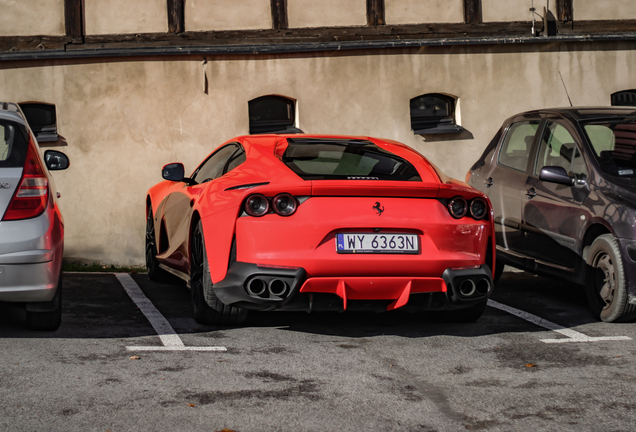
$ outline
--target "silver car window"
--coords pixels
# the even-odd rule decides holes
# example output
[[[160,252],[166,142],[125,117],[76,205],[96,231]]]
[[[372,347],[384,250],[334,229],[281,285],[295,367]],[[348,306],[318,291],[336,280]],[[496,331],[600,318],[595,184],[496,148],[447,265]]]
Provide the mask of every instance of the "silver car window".
[[[28,145],[28,133],[24,127],[15,123],[0,121],[0,168],[5,167],[22,167],[25,159]]]
[[[12,149],[14,138],[14,130],[11,126],[0,125],[0,161],[6,161],[10,154]]]

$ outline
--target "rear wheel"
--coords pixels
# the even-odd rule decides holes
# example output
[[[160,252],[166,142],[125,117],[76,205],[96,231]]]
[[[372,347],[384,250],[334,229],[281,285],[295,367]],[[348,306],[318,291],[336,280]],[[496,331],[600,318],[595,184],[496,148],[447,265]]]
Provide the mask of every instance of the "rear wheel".
[[[586,291],[589,307],[604,322],[623,322],[633,320],[636,316],[636,305],[630,305],[623,264],[620,249],[616,240],[611,234],[604,234],[595,239],[590,248],[587,257],[587,264]]]
[[[446,312],[446,320],[454,322],[473,322],[479,319],[482,315],[487,305],[487,300],[484,300],[474,305],[466,308]]]
[[[448,311],[435,311],[430,313],[432,317],[435,321],[448,322],[455,322],[462,323],[473,322],[479,319],[482,315],[487,305],[487,299],[472,306],[465,308]]]
[[[156,281],[163,279],[166,275],[166,272],[159,267],[159,263],[156,257],[157,253],[156,239],[155,234],[153,213],[151,208],[149,208],[147,214],[145,246],[146,264],[149,279]]]
[[[495,283],[500,279],[502,275],[504,270],[505,264],[504,264],[498,260],[497,261],[495,265],[495,270],[493,278],[493,283]]]
[[[215,295],[211,279],[201,222],[199,221],[193,232],[191,242],[191,270],[190,277],[191,297],[194,316],[197,322],[208,325],[213,324],[240,324],[244,322],[247,316],[247,310],[223,304]]]
[[[62,309],[62,273],[60,272],[56,293],[53,299],[42,306],[45,311],[31,311],[27,310],[27,325],[30,330],[49,331],[57,330],[61,326]]]

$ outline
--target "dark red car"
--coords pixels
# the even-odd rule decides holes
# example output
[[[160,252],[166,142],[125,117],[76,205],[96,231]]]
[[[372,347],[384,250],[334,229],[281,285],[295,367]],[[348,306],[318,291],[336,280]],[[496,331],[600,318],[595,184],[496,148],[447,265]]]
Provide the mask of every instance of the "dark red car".
[[[398,142],[364,137],[292,135],[240,136],[221,145],[186,178],[183,165],[176,162],[163,167],[164,181],[151,188],[147,196],[146,255],[150,278],[158,278],[163,270],[183,278],[190,285],[195,318],[201,323],[240,323],[248,310],[391,310],[399,308],[443,311],[461,320],[473,320],[481,316],[492,288],[494,238],[490,203],[485,195],[462,182],[448,178],[414,150]]]
[[[497,274],[501,273],[505,264],[536,273],[557,277],[585,286],[590,307],[604,322],[632,321],[636,316],[636,108],[593,107],[546,109],[521,113],[506,120],[480,158],[471,168],[466,179],[469,184],[488,194],[493,206],[497,248]]]

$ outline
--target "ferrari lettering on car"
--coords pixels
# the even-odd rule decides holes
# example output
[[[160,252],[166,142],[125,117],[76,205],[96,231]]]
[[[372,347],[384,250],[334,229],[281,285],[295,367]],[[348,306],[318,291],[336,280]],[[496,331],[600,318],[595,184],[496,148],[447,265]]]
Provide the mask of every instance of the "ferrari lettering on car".
[[[195,319],[201,323],[236,324],[243,322],[249,310],[274,311],[388,311],[399,309],[437,314],[463,321],[476,320],[482,313],[493,287],[494,243],[492,211],[487,196],[462,182],[447,177],[418,152],[396,141],[366,137],[305,135],[255,135],[237,137],[220,146],[200,164],[188,178],[181,163],[171,163],[162,168],[163,181],[149,189],[146,200],[146,260],[150,279],[160,279],[165,271],[183,278],[190,288]]]

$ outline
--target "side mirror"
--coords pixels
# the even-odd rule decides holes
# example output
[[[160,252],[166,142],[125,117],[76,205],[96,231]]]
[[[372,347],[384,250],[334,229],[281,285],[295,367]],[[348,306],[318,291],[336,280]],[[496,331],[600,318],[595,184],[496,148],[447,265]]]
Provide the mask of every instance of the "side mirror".
[[[44,154],[44,158],[46,166],[50,170],[63,170],[67,169],[70,165],[70,161],[68,157],[64,153],[54,150],[47,150]]]
[[[183,181],[185,175],[185,171],[183,163],[171,163],[166,165],[162,169],[162,177],[166,180],[178,182]]]
[[[560,166],[544,166],[540,172],[539,179],[543,181],[570,186],[574,186],[575,179],[569,176],[564,168]]]

